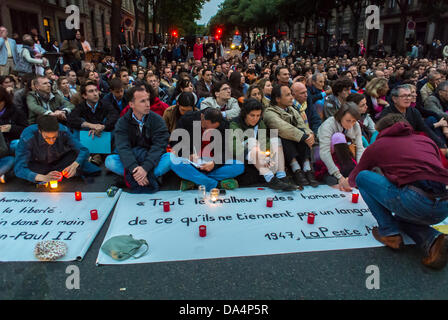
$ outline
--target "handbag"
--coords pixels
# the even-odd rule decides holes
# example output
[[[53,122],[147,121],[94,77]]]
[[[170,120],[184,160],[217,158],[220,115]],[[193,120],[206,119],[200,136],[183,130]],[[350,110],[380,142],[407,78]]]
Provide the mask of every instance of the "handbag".
[[[101,248],[102,251],[114,259],[120,261],[128,259],[132,257],[138,259],[145,255],[149,248],[146,240],[142,239],[138,240],[133,238],[132,235],[119,235],[111,238],[105,242]],[[144,252],[137,256],[135,255],[143,245],[147,247]]]

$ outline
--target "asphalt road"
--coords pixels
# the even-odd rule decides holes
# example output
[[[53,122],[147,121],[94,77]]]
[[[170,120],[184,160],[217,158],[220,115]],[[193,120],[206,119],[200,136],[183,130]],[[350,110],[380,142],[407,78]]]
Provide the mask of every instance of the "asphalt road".
[[[420,263],[421,253],[415,246],[408,246],[401,252],[395,253],[384,247],[378,248],[260,256],[117,266],[96,266],[95,261],[111,219],[111,215],[81,262],[30,263],[0,263],[0,300],[19,299],[116,299],[133,300],[138,299],[197,300],[212,299],[253,300],[266,299],[270,300],[363,299],[448,299],[448,268],[441,271],[433,271],[426,268]],[[102,176],[96,178],[94,183],[87,183],[79,179],[63,185],[61,191],[71,191],[96,192],[105,191],[116,179],[115,175],[103,172]],[[70,265],[77,265],[80,271],[80,289],[66,289],[66,268]],[[0,186],[2,191],[39,191],[34,185],[12,178],[7,184]],[[376,265],[379,269],[379,289],[366,289],[366,281],[370,274],[365,271],[369,265]],[[180,181],[170,172],[162,189],[177,189]]]

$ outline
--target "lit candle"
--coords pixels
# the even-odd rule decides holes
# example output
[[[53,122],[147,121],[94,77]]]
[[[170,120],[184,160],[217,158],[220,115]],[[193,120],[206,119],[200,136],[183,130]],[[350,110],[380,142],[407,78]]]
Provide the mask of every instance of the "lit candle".
[[[353,189],[352,196],[352,203],[358,203],[359,195],[359,191],[357,189]]]
[[[219,189],[215,188],[213,188],[212,190],[211,188],[210,195],[211,201],[215,202],[218,198],[219,194]]]
[[[50,181],[50,188],[52,189],[56,189],[58,186],[58,181]]]
[[[309,213],[308,216],[307,220],[308,224],[314,224],[315,216],[315,214],[313,213]]]
[[[163,204],[163,208],[164,212],[169,212],[170,210],[170,203],[168,201],[164,201]]]
[[[269,158],[270,156],[270,152],[268,149],[265,153],[265,156]]]
[[[92,220],[97,220],[98,218],[98,211],[95,209],[90,211],[91,219]]]
[[[206,226],[204,225],[200,225],[199,228],[199,233],[200,237],[205,237],[206,235]]]
[[[273,205],[273,199],[274,198],[270,197],[268,198],[267,199],[267,207],[272,207]]]
[[[82,199],[82,193],[80,191],[76,191],[75,194],[75,200],[77,201],[81,201]]]

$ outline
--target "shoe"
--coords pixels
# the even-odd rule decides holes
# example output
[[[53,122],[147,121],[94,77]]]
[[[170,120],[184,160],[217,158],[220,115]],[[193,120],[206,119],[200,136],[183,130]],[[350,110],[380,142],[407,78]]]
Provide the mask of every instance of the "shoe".
[[[384,236],[384,237],[379,235],[378,227],[374,227],[372,230],[372,233],[375,239],[390,248],[396,250],[402,249],[403,247],[403,241],[401,235],[388,236]]]
[[[191,190],[195,189],[195,184],[193,182],[186,180],[181,180],[180,186],[180,190],[183,191]]]
[[[437,270],[441,269],[446,266],[448,259],[448,242],[447,237],[442,233],[434,242],[431,248],[429,253],[426,257],[422,259],[422,263],[427,267],[432,268]]]
[[[297,190],[297,186],[287,183],[283,182],[282,180],[277,178],[278,177],[273,177],[270,182],[267,183],[268,187],[274,190],[291,191]]]
[[[316,180],[315,176],[314,171],[307,171],[306,173],[305,171],[305,176],[311,186],[314,188],[318,187],[320,183]]]
[[[305,174],[302,170],[298,170],[294,172],[293,175],[294,182],[299,186],[306,186],[310,184],[308,180],[306,179]]]
[[[220,182],[220,185],[222,189],[231,190],[233,190],[239,187],[238,182],[237,180],[233,179],[225,179]]]
[[[103,163],[102,158],[100,154],[96,154],[92,156],[89,159],[90,162],[98,166],[99,167]]]

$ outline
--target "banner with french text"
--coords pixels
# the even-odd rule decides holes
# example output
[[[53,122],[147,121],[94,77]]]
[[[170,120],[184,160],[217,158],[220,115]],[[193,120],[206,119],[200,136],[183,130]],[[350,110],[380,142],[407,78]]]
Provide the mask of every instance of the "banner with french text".
[[[121,261],[115,260],[100,250],[96,264],[122,264],[203,259],[332,250],[378,247],[383,245],[373,238],[370,230],[378,224],[360,195],[357,203],[352,203],[352,195],[327,186],[321,186],[317,188],[306,188],[302,191],[286,192],[275,192],[269,189],[251,188],[242,188],[219,195],[216,199],[212,199],[209,193],[204,197],[197,191],[164,191],[151,195],[138,195],[123,193],[118,202],[104,242],[115,236],[131,235],[136,239],[145,239],[149,245],[149,250],[142,258],[131,258]],[[270,200],[273,207],[268,207]]]
[[[112,198],[105,193],[68,193],[50,192],[46,193],[2,192],[0,196],[0,262],[15,261],[39,261],[34,254],[35,247],[38,242],[50,240],[61,241],[67,245],[67,251],[65,255],[55,261],[67,261],[82,260],[88,249],[103,225],[121,194],[121,189]]]

